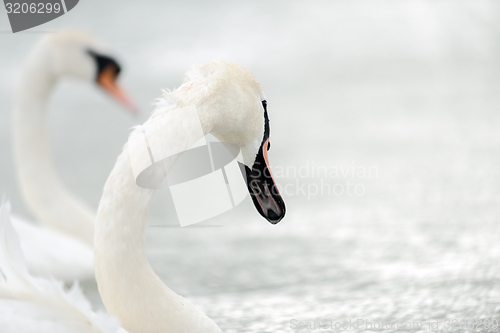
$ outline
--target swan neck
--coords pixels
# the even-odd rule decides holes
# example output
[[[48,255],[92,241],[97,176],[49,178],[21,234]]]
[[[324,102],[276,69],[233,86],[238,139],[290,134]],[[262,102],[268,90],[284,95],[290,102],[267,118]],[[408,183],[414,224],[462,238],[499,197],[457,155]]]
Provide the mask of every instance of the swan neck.
[[[97,213],[94,246],[94,254],[96,278],[103,302],[109,312],[120,320],[122,327],[131,332],[168,332],[203,333],[221,332],[219,328],[198,308],[168,288],[154,272],[145,255],[144,242],[147,215],[155,190],[140,188],[136,183],[131,164],[131,156],[137,156],[137,140],[143,140],[143,132],[150,133],[149,139],[151,143],[156,140],[171,144],[175,142],[183,148],[189,148],[197,139],[189,135],[182,137],[190,127],[185,124],[182,132],[177,125],[181,119],[176,117],[176,113],[168,113],[154,116],[155,124],[151,119],[140,128],[134,130],[130,136],[127,144],[118,159],[105,185]],[[162,124],[161,128],[155,127],[158,122]],[[204,126],[206,132],[209,127]]]
[[[28,207],[40,223],[78,237],[88,243],[92,243],[94,217],[88,208],[68,191],[58,176],[52,158],[47,122],[48,108],[51,94],[57,83],[57,76],[52,69],[48,52],[39,46],[28,58],[23,69],[15,97],[13,117],[13,138],[15,162],[22,194]]]

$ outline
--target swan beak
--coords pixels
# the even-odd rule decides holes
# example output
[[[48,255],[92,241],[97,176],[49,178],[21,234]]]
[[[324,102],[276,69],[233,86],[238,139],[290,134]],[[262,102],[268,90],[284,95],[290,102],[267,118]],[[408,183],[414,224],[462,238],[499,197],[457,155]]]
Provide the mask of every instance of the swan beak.
[[[112,96],[128,109],[135,115],[138,109],[124,90],[118,86],[116,81],[117,75],[117,68],[113,65],[109,65],[105,67],[99,75],[97,81],[100,86],[108,93]]]
[[[282,220],[285,214],[286,210],[284,202],[275,183],[269,166],[267,154],[269,142],[268,138],[260,148],[251,171],[249,167],[245,166],[247,186],[255,206],[259,213],[271,223],[276,224]]]

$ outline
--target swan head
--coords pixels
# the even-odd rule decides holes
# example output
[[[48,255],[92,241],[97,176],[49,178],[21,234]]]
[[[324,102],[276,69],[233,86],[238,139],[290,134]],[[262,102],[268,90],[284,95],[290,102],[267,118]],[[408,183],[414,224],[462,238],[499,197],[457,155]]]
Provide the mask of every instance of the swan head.
[[[195,65],[187,75],[187,79],[179,89],[177,96],[186,101],[186,96],[197,96],[195,102],[199,111],[199,115],[205,123],[209,123],[209,132],[215,136],[218,140],[235,144],[241,148],[241,154],[239,158],[240,166],[246,171],[244,175],[251,198],[258,212],[272,224],[276,224],[283,219],[286,211],[285,205],[271,172],[268,152],[271,146],[270,141],[270,120],[267,108],[267,100],[260,84],[249,71],[235,64],[220,61],[216,61],[211,63],[202,65]],[[191,94],[198,87],[199,94]]]
[[[71,77],[90,82],[94,82],[100,87],[128,109],[135,113],[136,108],[129,97],[117,84],[117,80],[121,70],[121,67],[113,54],[102,40],[91,34],[80,31],[62,31],[52,34],[50,34],[43,39],[39,46],[39,52],[43,53],[48,61],[48,66],[56,78],[67,77]]]

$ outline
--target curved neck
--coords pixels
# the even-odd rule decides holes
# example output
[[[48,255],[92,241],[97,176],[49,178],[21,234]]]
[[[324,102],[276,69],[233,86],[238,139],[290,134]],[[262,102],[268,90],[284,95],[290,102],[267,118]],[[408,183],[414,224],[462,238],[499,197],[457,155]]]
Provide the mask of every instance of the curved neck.
[[[151,146],[160,141],[164,143],[164,156],[168,156],[169,145],[171,150],[175,144],[178,149],[188,148],[196,141],[196,137],[188,133],[190,126],[184,122],[181,126],[182,119],[173,112],[153,115],[144,126],[133,131],[126,146],[117,161],[105,185],[97,214],[94,247],[96,278],[102,299],[109,312],[120,320],[122,327],[132,333],[139,332],[206,333],[221,332],[219,328],[202,312],[188,301],[175,293],[166,286],[154,272],[145,255],[144,242],[147,213],[155,190],[139,188],[136,183],[131,164],[131,156],[138,156],[136,149],[140,146],[140,140],[144,140],[143,131],[148,132]],[[204,134],[210,130],[209,126],[203,126]]]
[[[91,244],[93,239],[93,230],[94,216],[86,205],[68,191],[58,176],[51,157],[47,124],[48,103],[50,95],[57,81],[57,77],[51,71],[49,58],[43,49],[37,48],[28,59],[23,70],[15,99],[13,118],[13,138],[15,159],[21,190],[27,205],[40,223],[57,229],[79,238]]]

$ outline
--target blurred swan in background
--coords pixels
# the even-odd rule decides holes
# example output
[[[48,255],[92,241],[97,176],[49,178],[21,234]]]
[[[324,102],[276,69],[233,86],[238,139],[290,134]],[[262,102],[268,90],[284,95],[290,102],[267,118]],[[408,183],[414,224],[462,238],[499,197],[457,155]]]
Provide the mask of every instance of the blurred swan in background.
[[[204,65],[194,66],[183,85],[173,92],[167,92],[158,103],[155,111],[144,125],[133,130],[105,185],[97,214],[94,246],[96,275],[99,291],[104,303],[110,314],[118,319],[124,329],[131,333],[147,332],[152,333],[220,333],[221,329],[197,307],[167,287],[155,273],[145,256],[144,239],[147,213],[155,190],[137,187],[132,168],[133,157],[142,155],[137,150],[144,145],[144,130],[148,133],[149,143],[160,149],[159,155],[166,156],[173,151],[183,151],[189,148],[205,134],[210,133],[222,141],[238,145],[242,149],[239,159],[246,171],[246,182],[256,208],[270,223],[277,224],[285,215],[285,206],[270,172],[267,155],[270,131],[266,100],[260,85],[248,71],[236,65],[223,62],[215,62]],[[0,247],[0,269],[7,271],[4,295],[9,293],[20,305],[15,305],[4,296],[0,301],[0,317],[6,312],[18,320],[17,332],[46,332],[39,329],[44,325],[32,325],[47,319],[47,310],[67,328],[83,327],[82,319],[88,329],[88,316],[80,314],[80,307],[71,307],[76,312],[67,315],[69,307],[60,310],[47,304],[44,291],[39,291],[40,301],[36,302],[17,294],[18,280],[28,279],[25,272],[15,275],[21,255],[13,256],[10,248]],[[195,106],[199,120],[185,117],[181,109],[186,106]],[[0,320],[0,329],[13,327],[8,320]],[[70,291],[80,298],[80,292]],[[51,333],[57,330],[51,326]]]
[[[32,274],[44,276],[53,276],[64,280],[85,279],[93,276],[93,262],[92,247],[95,216],[91,209],[67,189],[58,176],[51,157],[47,125],[48,105],[51,93],[59,79],[73,77],[89,82],[95,82],[131,110],[136,110],[126,94],[116,85],[116,79],[120,71],[120,66],[113,58],[110,52],[101,40],[87,33],[78,31],[63,31],[43,37],[31,52],[24,66],[15,98],[13,121],[13,136],[15,159],[21,189],[26,203],[37,219],[37,225],[28,222],[21,218],[13,216],[13,224],[19,235],[28,266]]]

